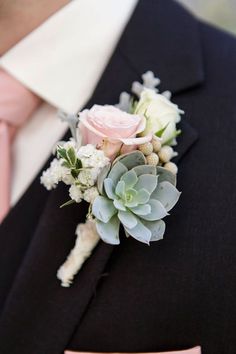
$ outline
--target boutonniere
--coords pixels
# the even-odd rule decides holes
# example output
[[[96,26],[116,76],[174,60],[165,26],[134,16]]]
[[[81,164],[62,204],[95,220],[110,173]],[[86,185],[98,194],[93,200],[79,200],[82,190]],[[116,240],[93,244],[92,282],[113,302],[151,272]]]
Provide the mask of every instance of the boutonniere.
[[[161,94],[156,87],[160,82],[150,71],[142,76],[143,83],[134,82],[130,94],[123,92],[120,97],[120,103],[114,106],[108,105],[103,106],[95,105],[90,109],[86,109],[76,115],[61,115],[64,120],[68,121],[72,134],[71,140],[57,143],[55,157],[50,166],[41,176],[41,183],[49,190],[55,188],[60,181],[67,185],[70,200],[63,204],[63,207],[73,203],[79,203],[84,199],[88,204],[88,211],[85,223],[78,225],[76,231],[77,238],[74,246],[63,265],[58,269],[57,276],[63,286],[68,288],[85,261],[91,254],[100,239],[109,244],[116,245],[120,243],[119,232],[122,227],[127,237],[132,237],[138,241],[147,244],[162,239],[165,231],[165,224],[164,219],[177,202],[180,194],[176,187],[177,166],[170,160],[178,154],[173,150],[177,142],[176,138],[181,133],[176,127],[183,112],[174,104],[170,100],[170,93],[167,91]]]

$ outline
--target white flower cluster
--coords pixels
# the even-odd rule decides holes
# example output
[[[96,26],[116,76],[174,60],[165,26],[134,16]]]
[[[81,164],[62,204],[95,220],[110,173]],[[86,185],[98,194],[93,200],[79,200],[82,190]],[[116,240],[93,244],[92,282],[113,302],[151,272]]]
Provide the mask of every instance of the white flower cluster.
[[[70,198],[76,202],[76,203],[80,203],[83,198],[83,193],[80,186],[73,184],[69,189],[69,194]]]
[[[64,141],[60,142],[60,145],[67,150],[71,148],[73,148],[76,152],[77,148],[77,144],[76,141],[72,138],[68,141]]]
[[[89,203],[93,203],[95,199],[99,194],[98,189],[96,187],[92,187],[87,189],[84,191],[83,199]]]
[[[82,164],[82,169],[78,176],[75,184],[70,187],[69,194],[72,199],[78,203],[83,199],[89,203],[92,203],[99,194],[97,187],[95,186],[97,181],[98,176],[102,169],[104,167],[108,164],[110,160],[104,154],[103,150],[97,150],[95,146],[91,144],[83,146],[78,150],[77,157],[81,160]]]
[[[52,151],[54,155],[56,154],[58,146],[65,148],[67,151],[69,148],[73,148],[76,152],[78,149],[78,144],[75,140],[74,138],[71,138],[67,141],[58,141],[54,146]]]
[[[94,186],[96,182],[98,174],[100,171],[100,170],[96,168],[93,168],[89,169],[89,168],[81,171],[78,177],[78,181],[84,186],[89,187]]]
[[[76,203],[80,203],[82,199],[83,199],[89,203],[93,203],[95,199],[99,194],[97,187],[94,186],[90,188],[83,190],[80,185],[72,184],[69,190],[69,192],[70,198],[76,202]]]
[[[71,140],[67,142],[60,142],[64,149],[68,150],[72,148],[77,156],[81,161],[82,165],[82,169],[79,173],[77,178],[72,177],[70,169],[62,165],[63,159],[59,159],[55,158],[51,163],[49,168],[45,171],[43,173],[41,177],[41,182],[47,190],[51,190],[55,188],[60,181],[64,182],[66,185],[70,185],[69,191],[69,195],[71,199],[78,203],[83,199],[89,203],[92,203],[99,194],[96,184],[98,176],[102,169],[104,167],[111,161],[105,156],[103,151],[97,150],[95,146],[90,144],[81,147],[78,151],[75,140]]]
[[[86,145],[79,148],[77,156],[81,161],[84,168],[88,167],[101,169],[109,163],[109,158],[107,158],[102,150],[98,150],[95,146],[91,144]]]
[[[154,74],[152,71],[148,71],[142,75],[143,82],[142,84],[138,82],[137,81],[133,82],[131,91],[139,97],[140,97],[142,92],[146,89],[150,89],[154,91],[155,92],[159,92],[159,90],[155,87],[158,86],[160,83],[160,79],[154,76]]]
[[[78,150],[77,157],[81,160],[83,168],[78,177],[78,181],[83,185],[88,187],[92,187],[96,184],[97,178],[103,167],[104,167],[110,162],[109,158],[107,158],[102,150],[98,150],[95,146],[91,144],[86,144],[88,145],[83,146]]]
[[[131,91],[134,94],[138,97],[140,97],[142,92],[146,89],[150,89],[157,93],[159,91],[157,87],[160,83],[160,79],[156,77],[152,71],[148,71],[142,75],[142,79],[143,83],[137,82],[138,81],[133,82],[132,86]],[[121,92],[119,99],[119,103],[115,106],[118,108],[123,111],[127,112],[131,112],[132,110],[132,100],[131,95],[126,92]],[[170,92],[166,90],[163,94],[169,99],[170,97]]]
[[[57,184],[61,181],[68,185],[72,184],[75,182],[74,181],[73,177],[72,177],[69,169],[63,166],[62,166],[61,162],[62,161],[55,158],[51,163],[49,168],[45,171],[43,173],[40,180],[41,184],[43,184],[46,189],[49,190],[56,188]]]

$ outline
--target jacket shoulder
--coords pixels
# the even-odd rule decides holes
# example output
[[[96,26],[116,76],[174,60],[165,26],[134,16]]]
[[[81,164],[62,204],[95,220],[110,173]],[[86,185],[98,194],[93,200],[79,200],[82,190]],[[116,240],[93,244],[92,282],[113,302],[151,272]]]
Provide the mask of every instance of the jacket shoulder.
[[[232,34],[201,21],[199,21],[199,27],[201,39],[202,40],[203,52],[206,64],[212,64],[215,68],[217,65],[219,69],[225,68],[226,72],[225,73],[227,76],[228,74],[236,76],[236,37]],[[229,71],[232,70],[232,72]]]

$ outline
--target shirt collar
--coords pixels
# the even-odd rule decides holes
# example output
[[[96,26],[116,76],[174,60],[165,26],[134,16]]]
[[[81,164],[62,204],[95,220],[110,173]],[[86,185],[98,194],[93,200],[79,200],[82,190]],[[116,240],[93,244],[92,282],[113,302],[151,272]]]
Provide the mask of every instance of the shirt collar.
[[[57,12],[2,56],[0,62],[2,67],[36,94],[54,106],[68,113],[74,113],[86,103],[93,91],[121,35],[123,30],[131,15],[138,0],[127,0],[123,2],[112,0],[74,0]]]

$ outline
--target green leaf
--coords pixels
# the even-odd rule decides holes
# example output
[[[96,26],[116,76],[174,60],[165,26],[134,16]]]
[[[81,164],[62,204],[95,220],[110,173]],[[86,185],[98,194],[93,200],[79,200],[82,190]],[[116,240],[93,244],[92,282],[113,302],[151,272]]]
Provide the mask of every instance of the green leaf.
[[[172,136],[172,137],[167,140],[164,145],[170,145],[172,143],[173,139],[174,139],[181,135],[182,131],[183,130],[178,129],[180,130],[176,130]]]
[[[148,203],[151,207],[151,211],[149,214],[145,215],[140,215],[140,218],[145,219],[143,220],[154,221],[159,220],[163,218],[169,214],[167,212],[163,205],[159,201],[154,199],[150,199]]]
[[[163,134],[167,127],[168,127],[169,123],[168,122],[165,126],[155,133],[156,136],[160,138],[161,138]]]
[[[125,182],[123,181],[119,181],[116,186],[115,190],[116,196],[117,194],[120,198],[124,198],[125,196]]]
[[[67,155],[69,160],[73,166],[75,165],[76,161],[76,157],[74,149],[71,147],[66,151],[67,153]]]
[[[145,165],[146,161],[144,154],[140,151],[138,150],[136,150],[129,153],[125,154],[124,154],[117,158],[115,161],[118,161],[124,165],[125,165],[128,170],[129,170],[139,165]]]
[[[160,183],[164,181],[168,181],[169,182],[175,186],[176,186],[176,175],[175,175],[166,169],[162,167],[158,166],[156,169],[158,177],[158,183]]]
[[[138,178],[140,175],[147,174],[156,175],[156,167],[152,165],[140,165],[135,167],[131,170],[135,171],[135,172]]]
[[[137,183],[135,184],[134,189],[138,191],[141,189],[143,189],[147,190],[150,194],[154,191],[157,186],[157,183],[158,177],[153,175],[148,174],[144,174],[140,176],[139,175]]]
[[[147,111],[147,108],[143,114],[147,121],[149,118],[149,117],[147,113],[148,109]]]
[[[137,218],[138,222],[137,225],[133,228],[132,229],[125,227],[126,232],[134,238],[139,241],[144,243],[149,244],[150,240],[151,240],[152,234],[150,230],[138,219]]]
[[[134,207],[140,204],[145,204],[149,201],[150,197],[150,195],[147,190],[143,189],[140,189],[138,192],[137,196],[135,198],[136,205],[131,206]]]
[[[131,208],[131,211],[137,215],[146,215],[150,213],[151,211],[151,206],[148,204],[141,204],[136,207]]]
[[[60,208],[62,208],[66,206],[68,206],[72,204],[77,203],[75,201],[71,199],[71,200],[68,201],[61,205]]]
[[[134,189],[128,189],[130,190],[126,191],[125,196],[125,203],[124,203],[128,208],[137,206],[138,205],[137,198],[138,192]]]
[[[113,201],[113,205],[114,205],[116,209],[123,211],[126,211],[127,210],[123,203],[124,202],[120,199],[116,199]]]
[[[78,176],[80,171],[75,169],[71,169],[71,173],[72,177],[76,179]]]
[[[109,170],[110,171],[111,166],[110,162],[108,165],[104,166],[100,173],[99,173],[97,181],[97,187],[100,194],[104,194],[103,187],[103,183],[108,174]]]
[[[76,161],[75,165],[76,169],[78,169],[82,168],[82,164],[81,160],[77,158]]]
[[[116,198],[115,191],[115,186],[111,178],[106,178],[104,181],[104,187],[106,194],[110,200],[111,198],[112,200]]]
[[[64,159],[69,162],[70,162],[68,159],[66,151],[66,149],[62,148],[64,147],[58,146],[57,149],[57,153],[59,157]]]
[[[121,182],[122,180],[125,184],[125,190],[129,190],[127,189],[131,188],[137,183],[138,179],[136,174],[134,170],[130,170],[124,174],[121,178]]]
[[[148,221],[142,220],[142,223],[150,230],[152,235],[150,240],[151,242],[156,241],[163,239],[163,238],[165,231],[165,223],[163,220],[153,221]]]
[[[62,163],[62,166],[67,168],[70,169],[71,167],[71,166],[68,162],[64,160]]]
[[[135,227],[136,226],[138,222],[137,217],[131,212],[127,210],[128,211],[119,211],[118,213],[118,217],[121,223],[126,227],[131,229]]]
[[[128,113],[134,114],[135,111],[138,104],[138,100],[136,100],[133,96],[131,99],[130,112]]]
[[[176,131],[176,136],[174,137],[177,137],[182,134],[182,130],[180,129]]]
[[[176,188],[174,185],[167,181],[162,181],[164,182],[159,183],[155,191],[152,193],[151,198],[160,201],[165,208],[167,212],[171,210],[175,205],[178,201],[181,194]]]
[[[120,243],[119,236],[119,232],[120,222],[116,215],[112,217],[109,222],[105,223],[101,221],[97,220],[96,223],[96,228],[99,235],[104,242],[110,244],[114,245],[118,245]]]
[[[106,178],[111,166],[110,162],[108,165],[104,166],[100,173],[99,174],[97,180],[97,187],[100,194],[103,194],[104,190],[103,192],[103,185],[105,178]]]
[[[114,215],[118,212],[117,211],[114,206],[112,201],[102,196],[97,196],[92,206],[92,212],[95,217],[99,220],[105,223],[107,223],[112,217]]]
[[[109,176],[107,177],[112,179],[114,184],[117,185],[118,182],[121,177],[124,173],[128,171],[128,169],[122,163],[118,161],[111,169],[111,170],[108,175]]]

